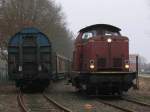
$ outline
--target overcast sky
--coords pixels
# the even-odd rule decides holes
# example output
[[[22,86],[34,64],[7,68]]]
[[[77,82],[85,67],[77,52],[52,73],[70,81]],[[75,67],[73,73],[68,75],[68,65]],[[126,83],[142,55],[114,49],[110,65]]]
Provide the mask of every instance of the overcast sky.
[[[130,41],[130,53],[134,53],[139,54],[143,56],[150,62],[150,1],[148,0],[54,0],[59,4],[61,4],[64,13],[65,13],[68,24],[68,26],[73,32],[75,35],[82,28],[89,25],[102,23],[114,25],[120,27],[122,30],[122,34],[129,37]]]

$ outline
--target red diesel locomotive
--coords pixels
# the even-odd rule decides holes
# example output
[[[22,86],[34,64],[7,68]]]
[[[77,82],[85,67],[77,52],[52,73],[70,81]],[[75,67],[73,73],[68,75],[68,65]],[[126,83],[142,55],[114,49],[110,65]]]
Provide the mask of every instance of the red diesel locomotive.
[[[75,41],[75,45],[73,57],[73,72],[71,78],[73,86],[74,86],[79,90],[83,90],[87,92],[87,93],[102,94],[117,94],[115,93],[121,94],[126,91],[133,86],[133,81],[136,77],[136,72],[130,72],[129,69],[130,65],[129,64],[129,39],[126,37],[121,35],[120,33],[121,29],[117,27],[111,25],[103,24],[95,24],[97,25],[92,25],[84,28],[79,31],[79,35],[77,37]]]

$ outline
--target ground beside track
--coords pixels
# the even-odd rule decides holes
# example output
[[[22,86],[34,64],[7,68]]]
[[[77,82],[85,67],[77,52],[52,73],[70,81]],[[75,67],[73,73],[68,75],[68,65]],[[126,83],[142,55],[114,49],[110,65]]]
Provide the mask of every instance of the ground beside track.
[[[150,78],[144,77],[140,77],[139,80],[139,90],[133,89],[133,88],[128,91],[127,95],[132,96],[136,98],[141,101],[145,102],[150,103]]]
[[[74,111],[72,112],[81,112],[84,108],[83,106],[86,104],[91,104],[95,107],[97,112],[123,112],[121,111],[116,109],[97,102],[96,100],[92,98],[88,98],[85,96],[75,92],[76,90],[70,85],[66,85],[66,81],[61,81],[55,83],[48,88],[48,92],[47,94],[59,103],[60,103],[65,106],[72,110]],[[0,84],[0,112],[20,112],[20,108],[18,108],[18,105],[16,97],[17,97],[17,92],[15,86],[13,86],[10,84]],[[138,90],[130,89],[130,90],[127,94],[127,95],[136,97],[137,99],[141,101],[150,103],[150,78],[141,78],[140,76],[140,89]]]
[[[15,86],[8,84],[0,84],[0,112],[20,112],[20,110],[18,106],[18,103],[16,97],[17,99],[17,92]]]
[[[150,78],[150,74],[139,74],[139,78],[140,77]]]

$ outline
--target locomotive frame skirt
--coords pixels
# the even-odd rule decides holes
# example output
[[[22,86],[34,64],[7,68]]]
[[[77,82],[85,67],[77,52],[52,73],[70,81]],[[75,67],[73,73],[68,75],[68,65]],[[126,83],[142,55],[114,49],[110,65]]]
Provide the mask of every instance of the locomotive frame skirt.
[[[136,77],[136,72],[100,72],[84,73],[75,72],[71,75],[73,75],[72,79],[72,83],[76,88],[84,90],[97,91],[98,89],[99,93],[109,93],[122,92],[120,93],[124,92],[127,92],[129,88],[131,88],[134,84],[133,82]]]

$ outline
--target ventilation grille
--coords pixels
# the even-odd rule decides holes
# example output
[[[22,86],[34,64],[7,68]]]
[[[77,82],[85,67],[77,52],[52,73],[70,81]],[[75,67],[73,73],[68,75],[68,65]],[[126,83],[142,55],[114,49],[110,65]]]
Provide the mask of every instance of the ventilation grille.
[[[117,67],[122,67],[122,59],[120,58],[114,58],[113,61],[113,67],[119,68]]]
[[[106,59],[104,58],[98,58],[97,63],[98,68],[102,68],[106,67]]]

